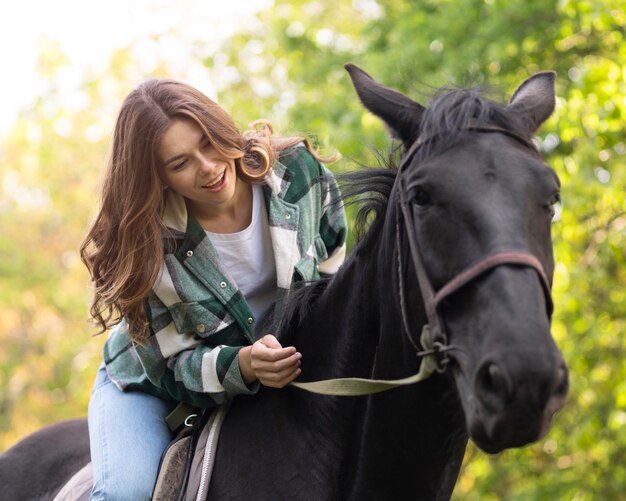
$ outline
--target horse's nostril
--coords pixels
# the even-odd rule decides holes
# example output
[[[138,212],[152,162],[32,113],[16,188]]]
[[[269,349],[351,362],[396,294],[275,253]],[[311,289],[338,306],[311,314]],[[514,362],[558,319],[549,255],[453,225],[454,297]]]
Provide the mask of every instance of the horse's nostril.
[[[568,371],[565,366],[561,366],[558,370],[557,374],[556,383],[554,391],[554,396],[564,396],[567,394],[569,387],[569,382]]]
[[[494,364],[490,364],[487,369],[483,373],[483,384],[485,389],[490,391],[499,393],[506,390],[504,383],[503,377],[500,369]]]
[[[506,377],[502,370],[496,364],[488,362],[484,364],[479,371],[477,377],[477,394],[483,403],[493,410],[499,410],[504,406],[509,395],[509,390]]]

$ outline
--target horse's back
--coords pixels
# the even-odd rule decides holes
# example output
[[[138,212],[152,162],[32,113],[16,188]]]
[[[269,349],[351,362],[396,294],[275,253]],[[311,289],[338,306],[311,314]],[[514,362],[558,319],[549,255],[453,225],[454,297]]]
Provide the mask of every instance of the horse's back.
[[[86,419],[76,419],[60,422],[44,428],[28,436],[0,455],[0,499],[22,500],[51,499],[72,475],[90,461],[88,429]]]

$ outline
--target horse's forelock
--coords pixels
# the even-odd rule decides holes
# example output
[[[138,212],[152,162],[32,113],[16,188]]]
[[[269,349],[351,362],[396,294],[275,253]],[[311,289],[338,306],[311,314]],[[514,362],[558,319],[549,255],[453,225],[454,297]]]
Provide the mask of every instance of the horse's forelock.
[[[506,106],[491,100],[486,97],[488,89],[484,87],[474,87],[465,89],[454,89],[448,88],[440,89],[431,100],[422,117],[422,121],[420,125],[420,136],[425,142],[418,151],[415,158],[419,161],[449,148],[460,141],[469,133],[468,128],[472,125],[496,125],[521,136],[527,135],[519,117],[511,113]]]

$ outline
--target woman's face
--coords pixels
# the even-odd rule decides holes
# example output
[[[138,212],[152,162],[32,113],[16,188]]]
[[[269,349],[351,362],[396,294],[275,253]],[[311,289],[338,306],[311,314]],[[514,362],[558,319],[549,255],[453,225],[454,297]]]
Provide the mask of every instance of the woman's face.
[[[163,135],[159,144],[158,153],[160,161],[160,176],[165,185],[179,193],[188,200],[192,209],[197,209],[203,216],[219,215],[237,203],[242,182],[237,178],[234,160],[224,157],[209,141],[200,127],[191,119],[175,118]]]

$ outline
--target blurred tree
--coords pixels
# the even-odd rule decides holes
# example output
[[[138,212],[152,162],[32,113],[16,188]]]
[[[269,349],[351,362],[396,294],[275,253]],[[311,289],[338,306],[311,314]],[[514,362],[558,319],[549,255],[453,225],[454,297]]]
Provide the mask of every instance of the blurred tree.
[[[2,146],[2,198],[0,204],[0,277],[2,281],[0,292],[0,342],[3,348],[0,360],[0,448],[6,447],[17,437],[33,431],[45,423],[85,414],[84,404],[88,389],[84,382],[84,371],[92,371],[99,349],[89,339],[86,318],[86,280],[77,252],[95,190],[105,132],[109,124],[97,117],[97,106],[102,104],[95,86],[87,85],[67,99],[61,99],[62,89],[54,83],[63,78],[67,63],[57,44],[52,41],[42,42],[39,69],[43,82],[42,93],[31,108],[22,114],[11,133]]]

